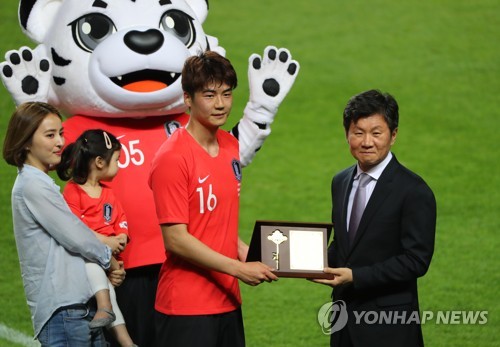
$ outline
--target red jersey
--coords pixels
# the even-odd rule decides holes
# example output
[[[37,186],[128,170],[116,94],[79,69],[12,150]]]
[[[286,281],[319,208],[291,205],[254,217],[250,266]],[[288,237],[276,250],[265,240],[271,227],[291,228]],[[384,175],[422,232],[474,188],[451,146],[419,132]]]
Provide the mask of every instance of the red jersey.
[[[153,162],[150,178],[150,184],[154,196],[159,223],[187,224],[188,232],[215,251],[234,259],[238,258],[238,217],[241,170],[239,159],[238,141],[230,134],[222,130],[217,131],[219,150],[217,157],[211,157],[185,129],[180,129],[160,148]],[[237,278],[226,274],[201,268],[173,254],[168,254],[160,272],[155,308],[160,312],[173,315],[193,315],[216,314],[232,311],[241,306],[241,297]]]
[[[148,180],[151,163],[157,150],[174,130],[186,124],[189,118],[187,114],[151,117],[142,119],[128,118],[99,118],[78,116],[73,116],[64,122],[64,134],[67,144],[74,142],[87,129],[100,129],[110,132],[120,140],[122,147],[119,164],[120,172],[109,185],[122,205],[127,217],[131,242],[121,254],[126,269],[143,266],[163,263],[165,259],[165,252],[160,228],[158,224],[152,192],[148,185]]]
[[[91,197],[77,184],[70,180],[65,187],[63,193],[64,198],[68,204],[73,213],[77,216],[91,229],[100,234],[107,236],[115,236],[121,234],[128,234],[127,220],[123,208],[113,193],[112,189],[105,184],[102,184],[102,191],[100,197],[96,198]]]

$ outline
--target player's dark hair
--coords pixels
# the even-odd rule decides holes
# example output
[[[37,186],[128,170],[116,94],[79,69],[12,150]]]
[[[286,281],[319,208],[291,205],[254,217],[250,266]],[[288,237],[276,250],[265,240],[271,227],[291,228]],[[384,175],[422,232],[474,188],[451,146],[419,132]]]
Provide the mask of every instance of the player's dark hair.
[[[183,91],[190,95],[193,99],[195,93],[202,90],[208,85],[213,83],[217,84],[227,84],[231,89],[235,89],[237,86],[237,78],[235,70],[229,60],[217,53],[212,51],[206,51],[195,56],[192,56],[186,60],[182,73],[182,85]]]
[[[93,129],[83,132],[75,142],[68,145],[63,151],[60,164],[56,168],[59,178],[65,181],[71,179],[78,184],[83,184],[87,181],[90,170],[90,163],[100,156],[109,165],[114,152],[121,150],[121,145],[114,135],[100,129]]]
[[[353,96],[348,102],[343,113],[343,123],[346,133],[347,133],[352,122],[356,123],[361,118],[365,118],[377,114],[382,115],[386,121],[391,132],[392,132],[398,127],[399,119],[398,105],[393,96],[387,93],[383,93],[378,90],[369,90]]]

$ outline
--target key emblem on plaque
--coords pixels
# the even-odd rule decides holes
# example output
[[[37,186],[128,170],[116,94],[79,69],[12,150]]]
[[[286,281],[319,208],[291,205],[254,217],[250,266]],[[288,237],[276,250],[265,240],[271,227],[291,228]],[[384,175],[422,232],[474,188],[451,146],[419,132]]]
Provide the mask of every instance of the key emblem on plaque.
[[[271,259],[275,260],[276,264],[276,270],[279,270],[279,245],[284,242],[288,240],[288,238],[284,233],[277,229],[266,238],[276,244],[276,251],[272,252],[273,258]]]

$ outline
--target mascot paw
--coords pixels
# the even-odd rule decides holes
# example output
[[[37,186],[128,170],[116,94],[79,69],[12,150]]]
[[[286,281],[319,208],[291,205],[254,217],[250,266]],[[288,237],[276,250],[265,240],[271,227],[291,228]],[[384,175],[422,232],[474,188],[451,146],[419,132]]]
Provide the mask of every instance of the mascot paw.
[[[217,38],[209,35],[207,35],[207,41],[209,45],[210,46],[208,46],[211,51],[214,51],[219,54],[223,56],[226,56],[226,52],[224,48],[221,46],[219,46],[219,43]]]
[[[17,105],[28,101],[46,101],[48,97],[48,93],[50,84],[51,69],[51,65],[48,58],[44,57],[40,57],[28,47],[22,47],[18,50],[12,50],[7,52],[5,56],[5,61],[0,64],[1,77],[4,84],[13,97]]]
[[[250,88],[250,100],[247,106],[247,114],[254,122],[271,124],[279,106],[291,88],[298,74],[300,67],[299,63],[292,59],[290,52],[285,48],[277,48],[269,45],[265,50],[262,58],[256,54],[252,54],[249,59],[249,68],[248,73]]]

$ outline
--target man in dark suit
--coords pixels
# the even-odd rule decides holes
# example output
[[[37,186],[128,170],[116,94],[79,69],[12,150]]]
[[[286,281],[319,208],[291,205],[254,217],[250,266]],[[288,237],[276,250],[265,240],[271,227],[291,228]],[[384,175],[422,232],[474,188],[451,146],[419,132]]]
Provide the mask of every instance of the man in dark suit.
[[[329,267],[324,271],[333,275],[333,279],[318,279],[313,281],[334,287],[332,299],[344,301],[348,316],[347,326],[331,335],[331,346],[368,346],[401,347],[424,346],[420,324],[417,285],[417,278],[425,274],[430,264],[434,249],[436,217],[436,204],[434,194],[423,179],[400,164],[391,151],[397,135],[399,114],[396,100],[390,95],[373,89],[351,97],[344,111],[344,126],[351,153],[358,163],[342,171],[333,177],[332,188],[334,238],[328,250]]]

